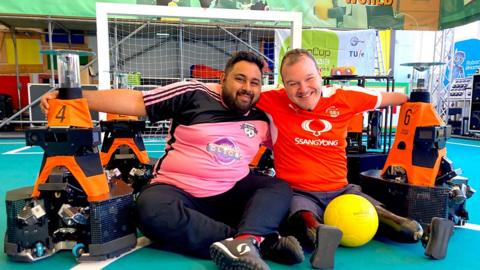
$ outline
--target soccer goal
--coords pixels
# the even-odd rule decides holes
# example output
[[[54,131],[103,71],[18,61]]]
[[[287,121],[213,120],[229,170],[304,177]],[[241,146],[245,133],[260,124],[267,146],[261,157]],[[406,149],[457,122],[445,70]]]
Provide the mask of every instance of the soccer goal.
[[[251,50],[263,56],[270,69],[271,75],[276,75],[276,67],[279,61],[275,55],[275,33],[277,29],[291,29],[291,48],[297,48],[301,46],[302,17],[300,12],[269,11],[174,7],[162,6],[97,3],[97,25],[99,85],[100,89],[109,89],[113,83],[122,82],[144,85],[160,85],[186,79],[214,80],[223,69],[227,58],[234,52],[240,50]]]
[[[280,45],[295,48],[301,47],[302,14],[297,12],[269,11],[175,7],[148,5],[137,5],[97,3],[96,9],[99,89],[108,89],[112,87],[126,87],[142,90],[179,81],[192,79],[207,82],[217,82],[227,60],[235,51],[246,50],[255,52],[264,58],[266,65],[264,82],[271,84],[277,81]],[[275,42],[275,30],[291,30],[291,43],[286,45]]]

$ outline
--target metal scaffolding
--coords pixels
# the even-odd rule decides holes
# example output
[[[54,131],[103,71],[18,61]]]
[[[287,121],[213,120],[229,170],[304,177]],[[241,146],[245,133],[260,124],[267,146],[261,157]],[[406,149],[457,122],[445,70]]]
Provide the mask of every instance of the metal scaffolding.
[[[452,81],[452,76],[454,45],[454,29],[446,29],[441,31],[437,31],[435,34],[433,62],[443,62],[445,65],[432,66],[432,75],[430,76],[429,89],[431,89],[432,102],[436,108],[438,113],[442,119],[446,122],[448,117],[448,102],[449,92]],[[445,74],[447,70],[449,74]]]

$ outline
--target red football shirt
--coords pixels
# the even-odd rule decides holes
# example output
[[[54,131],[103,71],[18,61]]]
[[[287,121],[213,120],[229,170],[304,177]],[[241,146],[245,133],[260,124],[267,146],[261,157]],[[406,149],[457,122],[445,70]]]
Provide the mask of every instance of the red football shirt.
[[[345,89],[323,86],[322,91],[322,97],[314,110],[310,111],[302,110],[291,102],[283,89],[262,92],[257,107],[265,111],[271,119],[270,125],[273,144],[275,170],[278,177],[289,182],[293,189],[309,191],[332,191],[343,187],[348,184],[347,180],[346,139],[348,123],[355,114],[376,108],[381,104],[381,96],[380,92],[357,87],[351,87]]]

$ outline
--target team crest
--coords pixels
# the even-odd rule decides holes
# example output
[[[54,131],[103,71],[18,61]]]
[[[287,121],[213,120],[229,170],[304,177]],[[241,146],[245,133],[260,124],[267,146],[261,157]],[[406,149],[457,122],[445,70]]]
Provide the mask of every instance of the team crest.
[[[245,123],[244,122],[241,126],[241,129],[243,129],[245,133],[249,138],[253,138],[257,133],[257,130],[253,124]]]
[[[337,110],[339,109],[333,106],[332,106],[326,109],[326,113],[331,117],[334,118],[339,116],[340,114],[339,110]]]

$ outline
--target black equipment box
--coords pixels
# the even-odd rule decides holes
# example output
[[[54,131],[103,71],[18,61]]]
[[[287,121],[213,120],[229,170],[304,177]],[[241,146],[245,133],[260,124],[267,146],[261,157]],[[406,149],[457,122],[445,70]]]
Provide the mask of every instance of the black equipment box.
[[[447,187],[433,187],[419,186],[387,180],[381,179],[380,170],[370,170],[360,174],[360,184],[363,192],[371,196],[384,204],[387,209],[398,215],[408,217],[417,221],[425,228],[431,221],[433,217],[449,218],[449,193],[450,189]]]

